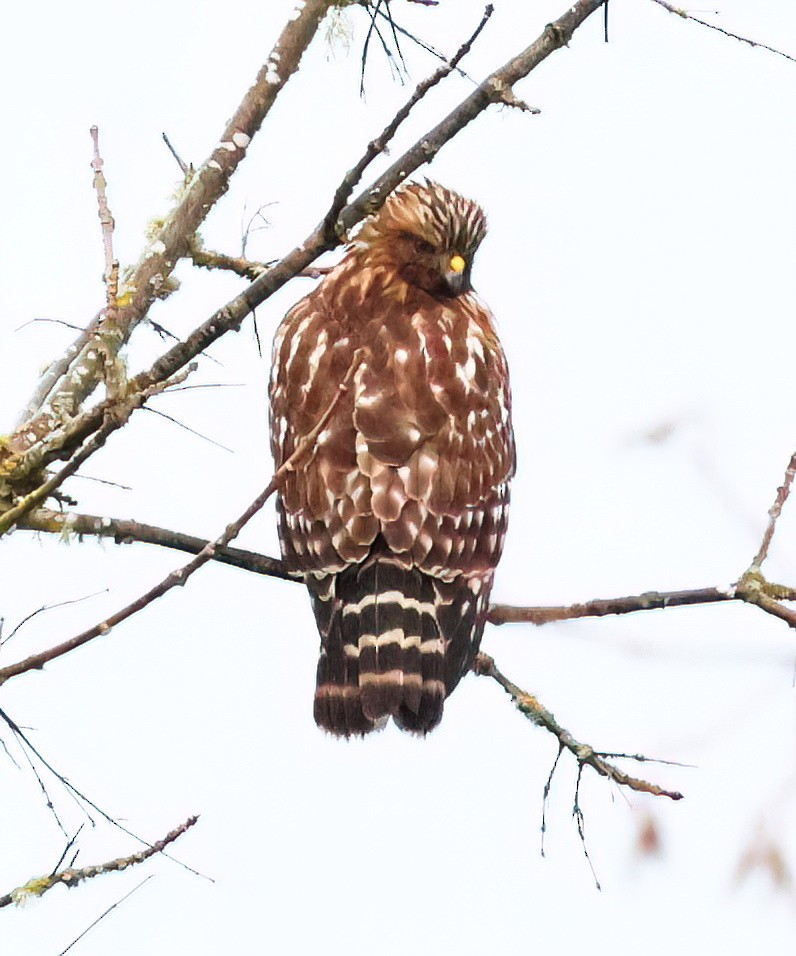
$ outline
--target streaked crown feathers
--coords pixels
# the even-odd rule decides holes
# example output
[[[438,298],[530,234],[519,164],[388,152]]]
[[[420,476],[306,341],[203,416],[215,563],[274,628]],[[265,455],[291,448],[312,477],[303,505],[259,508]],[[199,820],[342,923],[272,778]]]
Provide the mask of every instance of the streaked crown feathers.
[[[423,183],[411,183],[400,188],[388,198],[383,207],[366,222],[353,241],[353,246],[368,246],[394,235],[411,235],[428,242],[438,249],[453,250],[471,258],[487,232],[486,216],[479,205],[434,181],[427,180]]]

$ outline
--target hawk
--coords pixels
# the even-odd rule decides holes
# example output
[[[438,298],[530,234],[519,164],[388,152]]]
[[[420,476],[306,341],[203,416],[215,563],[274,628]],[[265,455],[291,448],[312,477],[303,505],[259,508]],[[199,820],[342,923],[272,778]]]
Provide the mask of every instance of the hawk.
[[[507,364],[490,312],[476,297],[469,283],[473,257],[486,232],[486,219],[479,205],[433,182],[403,186],[360,229],[339,265],[287,314],[276,332],[269,392],[272,452],[278,468],[333,404],[332,415],[317,436],[309,462],[287,475],[276,500],[282,559],[308,586],[321,641],[313,714],[319,726],[338,736],[364,735],[392,718],[400,728],[423,735],[440,723],[445,700],[471,666],[481,641],[494,572],[503,548],[515,456]],[[350,388],[339,390],[355,363]]]

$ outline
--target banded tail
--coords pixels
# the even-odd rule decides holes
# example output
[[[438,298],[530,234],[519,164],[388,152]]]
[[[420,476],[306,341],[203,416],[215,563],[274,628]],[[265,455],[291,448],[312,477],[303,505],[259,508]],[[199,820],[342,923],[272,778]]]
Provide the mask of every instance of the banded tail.
[[[391,716],[402,729],[422,735],[434,728],[442,717],[444,701],[473,662],[483,630],[486,594],[475,592],[464,578],[446,582],[415,569],[407,569],[389,557],[381,555],[336,574],[307,580],[322,641],[314,705],[314,717],[319,726],[338,736],[363,735],[384,725]]]

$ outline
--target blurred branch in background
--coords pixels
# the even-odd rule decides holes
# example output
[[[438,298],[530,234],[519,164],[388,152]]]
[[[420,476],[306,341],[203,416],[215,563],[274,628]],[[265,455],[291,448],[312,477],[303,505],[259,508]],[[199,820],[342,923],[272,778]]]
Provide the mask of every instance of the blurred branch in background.
[[[695,16],[687,9],[675,6],[663,0],[652,0],[669,12],[680,17],[717,32],[729,38],[734,39],[754,48],[759,48],[784,58],[792,62],[796,62],[796,57],[786,53],[781,50],[730,31],[717,25],[710,23]],[[721,11],[703,11],[717,13]]]

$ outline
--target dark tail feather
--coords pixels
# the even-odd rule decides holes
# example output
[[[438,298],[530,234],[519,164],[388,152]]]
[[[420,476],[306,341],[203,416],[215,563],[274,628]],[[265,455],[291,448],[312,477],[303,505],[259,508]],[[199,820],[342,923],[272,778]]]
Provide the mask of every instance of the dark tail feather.
[[[307,580],[323,645],[318,665],[314,712],[319,726],[339,736],[361,735],[379,727],[392,715],[401,728],[423,735],[435,727],[442,717],[444,701],[471,664],[483,629],[483,618],[477,614],[478,599],[465,580],[446,583],[414,569],[405,569],[388,558],[380,557],[327,578]]]
[[[358,659],[345,651],[345,638],[335,600],[335,579],[333,575],[319,579],[311,578],[308,583],[317,623],[322,636],[322,645],[317,669],[316,688],[314,703],[314,719],[318,725],[341,736],[363,735],[374,729],[374,722],[366,717],[362,710],[359,692]]]
[[[396,723],[403,729],[414,733],[425,734],[436,726],[441,720],[446,692],[444,681],[445,665],[445,645],[440,636],[437,620],[437,606],[435,601],[434,615],[424,615],[421,628],[420,663],[422,683],[417,707],[402,706],[395,716]]]

